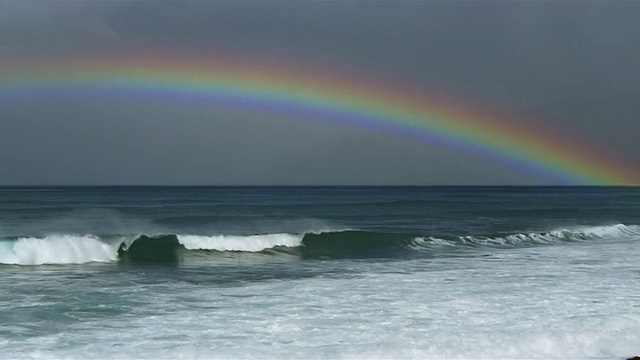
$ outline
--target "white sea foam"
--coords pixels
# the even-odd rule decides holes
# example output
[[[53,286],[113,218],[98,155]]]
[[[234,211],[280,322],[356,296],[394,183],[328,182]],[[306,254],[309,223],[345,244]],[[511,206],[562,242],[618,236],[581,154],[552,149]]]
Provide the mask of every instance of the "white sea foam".
[[[42,238],[30,237],[20,238],[14,241],[4,241],[3,246],[0,251],[0,263],[5,264],[31,265],[54,264],[77,264],[91,262],[107,262],[116,260],[117,256],[117,247],[103,242],[99,238],[89,235],[84,236],[64,235],[53,235]]]
[[[238,251],[255,252],[270,248],[277,246],[282,246],[293,247],[301,245],[302,241],[303,235],[299,235],[282,233],[271,234],[244,236],[221,235],[211,236],[183,235],[177,235],[179,241],[187,250],[206,250],[229,251]]]

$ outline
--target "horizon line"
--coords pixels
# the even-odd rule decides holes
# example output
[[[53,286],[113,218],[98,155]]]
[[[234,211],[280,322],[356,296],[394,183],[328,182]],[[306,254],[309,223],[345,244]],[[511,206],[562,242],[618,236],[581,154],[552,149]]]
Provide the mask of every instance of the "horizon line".
[[[387,184],[383,185],[363,184],[267,184],[263,185],[239,184],[129,184],[21,184],[0,185],[0,189],[37,188],[463,188],[467,187],[484,188],[640,188],[640,185],[618,184],[591,184],[587,185],[581,184],[532,185],[522,184],[434,184],[429,185],[413,184]]]

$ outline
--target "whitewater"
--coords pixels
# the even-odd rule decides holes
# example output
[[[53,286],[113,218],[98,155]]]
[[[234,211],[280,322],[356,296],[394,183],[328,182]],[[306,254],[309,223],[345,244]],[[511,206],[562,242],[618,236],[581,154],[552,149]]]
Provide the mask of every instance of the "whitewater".
[[[208,359],[215,358],[464,359],[623,359],[640,354],[640,292],[637,285],[640,232],[640,189],[630,188],[112,188],[10,189],[0,191],[0,359]]]

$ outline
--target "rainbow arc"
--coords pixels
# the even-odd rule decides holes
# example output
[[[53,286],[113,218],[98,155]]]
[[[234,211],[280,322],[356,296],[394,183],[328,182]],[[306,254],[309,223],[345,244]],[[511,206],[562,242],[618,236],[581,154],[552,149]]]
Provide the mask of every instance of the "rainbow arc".
[[[550,184],[604,185],[640,185],[640,171],[552,129],[526,123],[505,115],[484,113],[464,104],[444,100],[422,90],[324,69],[264,61],[250,61],[211,54],[189,54],[178,56],[163,54],[126,54],[83,58],[67,61],[16,61],[0,65],[0,102],[73,101],[108,99],[201,105],[291,115],[304,120],[334,122],[384,132],[394,136],[410,137],[424,143],[483,158]]]

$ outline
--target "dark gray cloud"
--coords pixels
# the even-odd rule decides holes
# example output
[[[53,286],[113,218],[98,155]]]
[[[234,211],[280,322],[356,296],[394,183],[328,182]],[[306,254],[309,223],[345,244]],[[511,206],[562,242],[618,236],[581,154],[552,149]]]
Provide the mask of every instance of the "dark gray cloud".
[[[86,11],[87,4],[79,2],[25,2],[12,1],[8,2],[0,2],[0,54],[4,55],[25,54],[45,54],[90,51],[105,49],[115,46],[119,43],[119,39],[104,17]]]
[[[180,50],[199,49],[271,55],[287,59],[297,59],[394,79],[511,113],[527,121],[544,123],[632,163],[640,163],[640,146],[638,142],[640,107],[635,95],[640,92],[640,75],[636,68],[640,58],[640,2],[292,2],[98,2],[0,2],[0,54],[26,54],[44,57],[59,53],[78,54],[98,50],[137,48]],[[359,129],[251,114],[181,108],[159,109],[148,106],[16,106],[0,108],[0,183],[270,183],[409,183],[416,184],[531,183],[525,176],[442,149]]]

